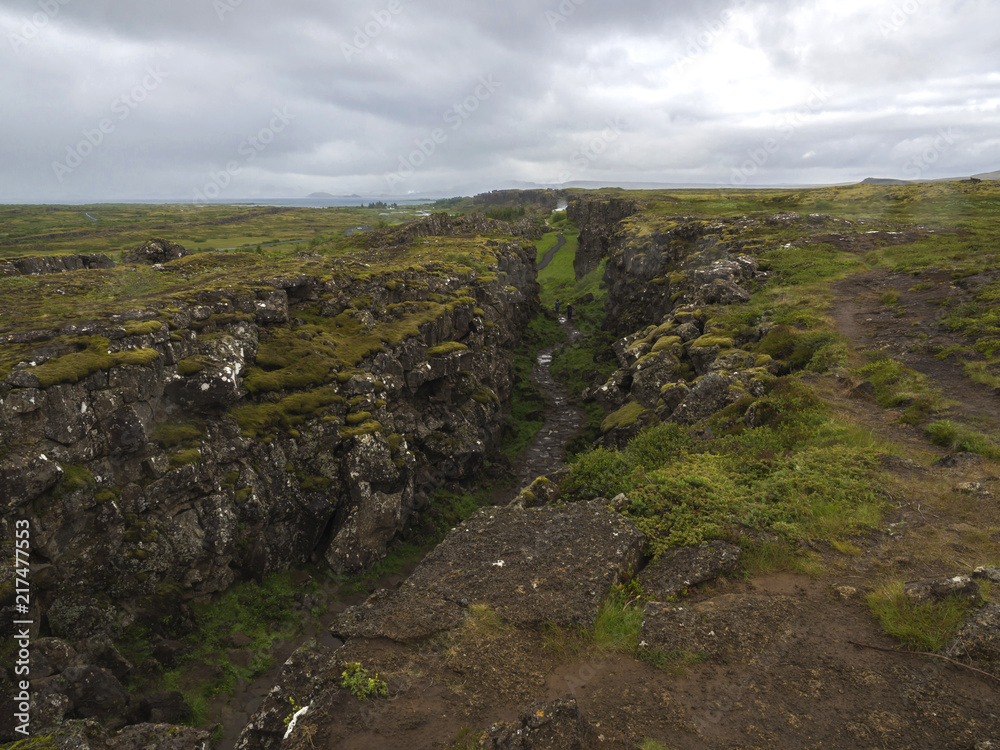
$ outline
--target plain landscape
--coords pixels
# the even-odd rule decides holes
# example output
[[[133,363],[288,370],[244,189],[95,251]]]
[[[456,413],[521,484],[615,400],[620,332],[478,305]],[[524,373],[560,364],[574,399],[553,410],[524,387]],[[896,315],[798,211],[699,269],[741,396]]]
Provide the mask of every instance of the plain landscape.
[[[300,208],[255,205],[127,204],[0,206],[0,489],[4,551],[0,693],[16,697],[28,680],[30,736],[18,731],[17,711],[0,713],[0,743],[11,750],[393,748],[946,748],[1000,748],[1000,190],[994,179],[786,189],[509,189],[406,207]],[[30,622],[29,657],[20,672],[17,621]]]

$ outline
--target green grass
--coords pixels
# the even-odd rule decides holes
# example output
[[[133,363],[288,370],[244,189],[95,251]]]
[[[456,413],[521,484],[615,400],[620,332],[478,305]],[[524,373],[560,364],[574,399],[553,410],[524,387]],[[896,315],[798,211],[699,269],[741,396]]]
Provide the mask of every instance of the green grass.
[[[602,651],[614,651],[623,653],[634,654],[638,647],[643,617],[643,607],[640,594],[628,586],[616,586],[609,594],[602,603],[595,618],[592,630],[593,645]]]
[[[382,219],[380,210],[352,207],[322,208],[283,208],[228,205],[156,204],[100,204],[85,206],[0,206],[0,257],[78,253],[114,253],[135,247],[152,237],[162,237],[191,249],[250,247],[276,242],[301,241],[301,245],[287,245],[280,249],[330,250],[339,242],[344,230],[363,225],[375,225]],[[397,213],[400,218],[415,217],[418,206]],[[87,212],[98,218],[96,223],[85,216]]]
[[[931,442],[952,451],[964,451],[978,454],[996,460],[1000,460],[1000,444],[990,437],[959,423],[948,420],[940,420],[927,425],[925,432]]]
[[[260,584],[251,581],[236,584],[212,602],[191,605],[196,626],[195,631],[178,639],[189,649],[180,664],[140,684],[125,685],[132,690],[179,690],[193,710],[185,722],[192,726],[203,726],[208,720],[208,706],[213,697],[220,694],[232,695],[238,680],[250,681],[272,666],[271,648],[276,641],[290,638],[302,628],[302,619],[292,610],[303,594],[303,587],[294,583],[291,571],[273,575]],[[153,641],[149,625],[135,624],[129,628],[118,647],[127,658],[142,660],[150,655]],[[233,633],[243,633],[251,642],[244,648],[253,654],[247,666],[236,665],[227,657],[227,649],[232,648],[229,638]],[[186,676],[190,670],[204,666],[217,666],[220,671],[220,677],[204,683],[191,684]],[[168,607],[164,615],[179,604],[170,585],[164,585],[159,607]]]
[[[773,533],[795,546],[803,539],[843,539],[878,525],[885,505],[877,490],[878,475],[870,446],[845,440],[846,429],[824,415],[822,404],[794,379],[780,380],[758,411],[769,418],[769,424],[751,429],[740,427],[707,440],[696,437],[694,429],[672,424],[657,425],[644,431],[621,451],[599,448],[579,458],[560,487],[566,499],[610,498],[625,492],[631,502],[624,512],[647,535],[647,551],[655,557],[669,547],[696,544],[707,539],[728,537],[743,528]],[[719,415],[718,426],[725,424],[724,415]]]
[[[944,648],[957,631],[971,607],[969,602],[952,597],[940,602],[915,603],[905,594],[903,582],[895,581],[882,584],[867,597],[869,607],[886,632],[896,638],[904,648],[916,651],[936,652]]]

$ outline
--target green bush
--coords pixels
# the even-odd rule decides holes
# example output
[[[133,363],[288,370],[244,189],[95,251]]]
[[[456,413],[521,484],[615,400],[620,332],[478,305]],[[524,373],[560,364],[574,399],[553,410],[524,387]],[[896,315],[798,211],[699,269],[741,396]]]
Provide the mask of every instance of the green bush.
[[[387,695],[387,683],[379,678],[377,673],[373,676],[358,662],[352,662],[347,664],[345,669],[342,673],[341,686],[348,689],[358,700],[365,701],[374,697]]]
[[[958,423],[948,420],[941,420],[927,425],[926,432],[928,438],[935,444],[953,451],[964,451],[979,454],[993,459],[1000,460],[1000,446],[986,435]]]

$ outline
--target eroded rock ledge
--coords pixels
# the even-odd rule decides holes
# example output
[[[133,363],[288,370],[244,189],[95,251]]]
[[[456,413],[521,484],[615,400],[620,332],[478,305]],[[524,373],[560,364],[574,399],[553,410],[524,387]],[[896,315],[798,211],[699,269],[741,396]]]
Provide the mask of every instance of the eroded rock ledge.
[[[308,256],[268,263],[254,254],[197,253],[136,272],[144,294],[124,302],[135,308],[82,320],[72,313],[23,320],[0,331],[0,490],[6,539],[19,518],[30,522],[37,609],[31,614],[55,635],[72,642],[101,632],[113,635],[137,618],[160,618],[164,586],[181,600],[220,593],[235,581],[323,558],[337,571],[356,571],[382,557],[389,539],[419,516],[435,486],[472,475],[498,445],[511,386],[511,349],[537,305],[533,247],[514,238],[488,240],[475,235],[476,220],[435,217],[413,230],[382,235],[389,247],[373,247],[363,259]],[[91,290],[134,281],[128,270],[85,270],[60,274],[59,295],[95,295]],[[494,233],[507,225],[478,220]]]
[[[240,736],[238,750],[288,750],[307,747],[307,736],[335,745],[339,733],[356,721],[360,705],[340,683],[345,657],[355,643],[381,639],[410,644],[425,642],[443,632],[459,629],[472,609],[485,608],[507,623],[530,628],[546,623],[567,626],[592,627],[600,604],[615,583],[632,575],[641,563],[644,536],[631,522],[599,502],[582,502],[577,504],[539,508],[483,508],[451,532],[397,591],[380,590],[363,603],[348,609],[330,629],[349,643],[338,651],[312,643],[297,650],[283,667],[281,677]],[[572,710],[558,721],[537,721],[531,726],[540,736],[572,730],[590,738],[598,735]],[[286,737],[289,706],[306,708],[297,731]],[[496,727],[498,741],[505,731]]]

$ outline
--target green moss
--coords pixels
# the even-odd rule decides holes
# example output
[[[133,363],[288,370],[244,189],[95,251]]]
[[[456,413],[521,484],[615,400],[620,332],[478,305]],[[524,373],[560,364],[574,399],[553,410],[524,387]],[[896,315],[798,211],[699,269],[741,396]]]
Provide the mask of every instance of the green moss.
[[[491,405],[498,404],[499,401],[494,391],[484,386],[481,386],[473,392],[472,397],[474,400],[485,405]]]
[[[115,501],[120,494],[111,489],[101,489],[96,492],[94,496],[95,501],[99,504]]]
[[[156,423],[151,432],[151,437],[163,447],[169,449],[180,446],[193,447],[193,443],[200,440],[203,436],[202,428],[192,423],[166,422],[168,423]]]
[[[669,350],[682,342],[681,338],[677,336],[662,336],[661,338],[657,339],[651,350],[652,353],[657,353],[661,351]]]
[[[188,377],[204,370],[212,363],[207,357],[198,355],[186,358],[179,361],[177,365],[177,373],[183,377]]]
[[[109,340],[104,337],[95,336],[79,339],[75,343],[81,350],[55,358],[29,370],[37,377],[42,388],[63,383],[75,383],[98,371],[111,369],[117,367],[131,365],[148,367],[158,360],[161,355],[154,349],[141,349],[112,353],[108,353]]]
[[[733,348],[733,338],[715,334],[707,334],[689,343],[689,348],[704,348],[717,346],[723,349]]]
[[[169,457],[169,461],[171,468],[176,468],[195,463],[200,462],[201,456],[201,451],[198,447],[173,453]]]
[[[383,426],[378,421],[369,421],[355,427],[341,427],[339,430],[340,437],[345,440],[367,434],[371,434],[383,432]]]
[[[615,412],[607,416],[601,424],[601,431],[606,432],[618,428],[628,427],[634,424],[641,415],[648,410],[635,400],[627,404]]]
[[[402,446],[404,440],[403,436],[397,433],[392,433],[386,438],[390,449],[391,454],[397,454]]]
[[[453,341],[448,341],[427,350],[428,356],[433,357],[445,356],[457,352],[468,351],[468,346],[459,342]]]
[[[310,419],[320,417],[323,410],[333,405],[344,404],[344,399],[331,387],[324,387],[309,391],[291,394],[277,402],[238,407],[230,412],[239,425],[244,436],[251,438],[263,437],[284,430],[286,431]]]
[[[66,464],[61,466],[63,473],[59,481],[53,490],[53,494],[57,499],[77,491],[95,487],[96,481],[93,474],[85,467],[79,464]]]
[[[242,488],[238,490],[234,493],[234,501],[241,504],[245,502],[250,499],[253,494],[253,489],[248,487],[246,488]]]
[[[162,321],[156,320],[142,322],[134,321],[127,322],[124,327],[127,336],[146,335],[150,335],[160,331],[164,324]]]
[[[326,477],[317,475],[304,475],[297,475],[301,490],[304,492],[321,492],[329,488],[332,483],[330,479]]]
[[[354,426],[369,421],[371,417],[371,413],[365,411],[348,414],[345,421],[347,425]]]

